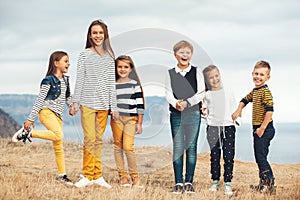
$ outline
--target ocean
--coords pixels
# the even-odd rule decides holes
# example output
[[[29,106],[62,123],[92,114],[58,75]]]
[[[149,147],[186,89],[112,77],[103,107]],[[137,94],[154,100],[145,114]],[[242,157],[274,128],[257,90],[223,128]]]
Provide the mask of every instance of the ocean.
[[[295,164],[300,163],[300,123],[274,123],[276,131],[275,136],[271,142],[268,159],[270,163],[283,164]],[[170,124],[162,124],[156,125],[144,123],[143,126],[143,132],[141,135],[137,135],[135,141],[135,146],[162,146],[172,149],[172,141],[170,129]],[[251,124],[242,124],[241,128],[237,126],[235,148],[236,148],[235,159],[245,161],[254,162],[253,142],[252,129]],[[74,119],[73,124],[64,126],[64,140],[77,142],[81,144],[83,143],[83,135],[80,120]],[[205,152],[210,152],[206,138],[206,131],[205,133],[206,124],[202,122],[198,142],[198,152],[202,153]],[[109,121],[103,138],[108,139],[112,138],[111,128],[110,128]],[[43,126],[38,126],[34,129],[44,129]]]

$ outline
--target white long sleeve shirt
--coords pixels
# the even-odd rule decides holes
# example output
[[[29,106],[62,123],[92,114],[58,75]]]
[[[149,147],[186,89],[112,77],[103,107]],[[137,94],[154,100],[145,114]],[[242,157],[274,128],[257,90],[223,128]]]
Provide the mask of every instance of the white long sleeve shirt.
[[[214,126],[229,126],[234,125],[234,121],[233,121],[231,116],[232,114],[235,110],[237,106],[237,102],[232,91],[226,90],[223,88],[220,90],[214,91],[210,91],[210,90],[205,93],[205,95],[202,106],[204,108],[206,108],[206,119],[207,125]]]

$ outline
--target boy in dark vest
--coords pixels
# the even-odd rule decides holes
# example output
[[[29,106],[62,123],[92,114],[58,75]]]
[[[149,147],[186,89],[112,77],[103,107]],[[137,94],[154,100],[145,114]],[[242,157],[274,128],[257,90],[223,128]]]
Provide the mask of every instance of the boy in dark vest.
[[[180,41],[173,46],[174,55],[177,61],[177,66],[169,70],[166,79],[166,98],[169,104],[171,129],[173,144],[173,166],[175,178],[175,185],[173,189],[173,193],[180,194],[184,192],[189,193],[195,193],[193,186],[193,180],[197,157],[197,143],[201,120],[200,112],[201,104],[200,104],[204,96],[205,86],[201,68],[192,66],[190,62],[193,52],[193,47],[188,41]],[[183,162],[184,152],[186,155],[186,168],[185,179],[183,179],[183,168],[184,160]]]

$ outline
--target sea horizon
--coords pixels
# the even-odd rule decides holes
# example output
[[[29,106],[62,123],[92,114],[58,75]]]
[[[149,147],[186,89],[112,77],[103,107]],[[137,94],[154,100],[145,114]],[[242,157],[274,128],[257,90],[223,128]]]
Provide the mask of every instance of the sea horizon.
[[[300,130],[300,123],[274,123],[274,125],[276,132],[269,149],[268,159],[271,164],[300,164],[300,137],[298,134],[298,130]],[[172,139],[169,124],[161,124],[151,125],[143,124],[143,133],[140,135],[136,135],[135,142],[135,147],[148,146],[166,147],[172,150]],[[244,123],[241,127],[237,127],[235,146],[235,159],[246,162],[255,162],[253,147],[253,143],[252,128],[251,124]],[[64,141],[69,141],[83,144],[83,133],[80,123],[75,123],[72,125],[66,125],[63,127],[64,131]],[[209,147],[206,138],[206,133],[205,131],[206,125],[203,121],[201,124],[198,141],[198,153],[209,153]],[[108,140],[112,139],[112,131],[108,122],[103,138],[104,140]],[[34,129],[45,129],[42,125],[38,125]],[[34,139],[34,141],[45,141],[38,139]]]

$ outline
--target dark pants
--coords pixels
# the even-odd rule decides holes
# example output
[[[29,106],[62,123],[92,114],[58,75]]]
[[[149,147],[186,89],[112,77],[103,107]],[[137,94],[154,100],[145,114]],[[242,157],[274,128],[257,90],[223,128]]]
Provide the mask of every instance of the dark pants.
[[[193,182],[194,173],[197,159],[197,144],[200,126],[201,119],[200,115],[200,111],[192,111],[194,112],[183,113],[185,112],[179,113],[171,113],[170,118],[171,128],[173,143],[173,166],[175,177],[175,183],[183,183],[183,160],[184,150],[186,153],[186,167],[185,182]]]
[[[231,182],[233,171],[234,162],[235,148],[235,134],[236,130],[235,126],[207,126],[207,138],[211,151],[211,155],[210,153],[211,159],[211,178],[214,180],[220,180],[220,173],[221,169],[220,168],[221,149],[223,150],[224,170],[224,182]]]
[[[254,151],[255,159],[259,169],[259,173],[260,179],[266,181],[273,180],[274,178],[272,170],[267,158],[269,151],[270,142],[273,138],[275,134],[275,130],[272,122],[270,122],[265,130],[264,134],[260,139],[255,132],[256,130],[259,126],[253,126],[254,147]]]

